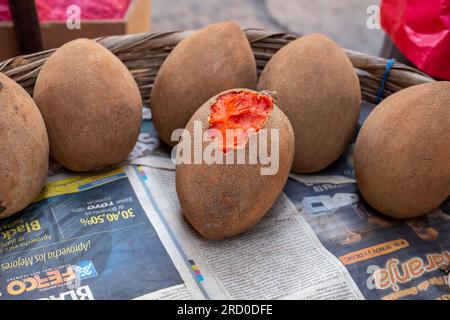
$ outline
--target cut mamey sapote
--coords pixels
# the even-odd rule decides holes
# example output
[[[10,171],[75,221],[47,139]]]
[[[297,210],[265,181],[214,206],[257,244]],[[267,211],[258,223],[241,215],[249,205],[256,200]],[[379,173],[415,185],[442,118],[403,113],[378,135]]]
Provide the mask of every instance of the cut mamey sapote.
[[[126,159],[136,143],[139,133],[142,115],[142,102],[138,87],[132,75],[122,62],[103,46],[93,41],[85,39],[78,39],[64,45],[55,51],[44,65],[38,76],[34,92],[34,98],[42,114],[45,121],[49,137],[51,157],[57,162],[74,171],[89,171],[98,170],[121,162]]]
[[[342,48],[324,35],[312,34],[298,39],[288,44],[277,52],[268,63],[262,73],[258,85],[258,90],[271,90],[277,93],[279,106],[288,117],[293,125],[296,141],[294,161],[292,171],[300,173],[309,173],[318,171],[328,166],[338,158],[346,149],[354,133],[359,114],[361,99],[360,87],[358,78],[349,59]]]
[[[49,147],[47,133],[43,119],[36,105],[30,96],[22,87],[0,72],[0,152],[1,156],[0,169],[0,218],[5,218],[21,210],[31,203],[40,192],[45,183],[48,170]]]
[[[266,214],[280,194],[287,179],[292,163],[294,152],[294,134],[289,120],[275,104],[271,94],[243,89],[234,89],[220,94],[207,101],[192,117],[186,127],[181,142],[177,145],[176,188],[183,213],[192,226],[203,236],[209,239],[220,240],[243,232],[252,226]],[[265,157],[265,142],[267,147],[267,157]],[[264,172],[269,166],[273,169]],[[211,161],[210,155],[215,158]]]
[[[178,141],[171,141],[171,137],[174,130],[179,128],[184,129],[187,123],[197,109],[213,96],[223,91],[235,88],[244,88],[255,89],[257,80],[256,63],[249,43],[245,35],[239,26],[232,22],[224,22],[213,24],[196,32],[179,43],[165,60],[158,72],[151,95],[151,103],[152,119],[161,140],[173,147]]]
[[[369,116],[361,129],[355,145],[354,160],[357,181],[360,192],[370,205],[382,213],[398,218],[413,218],[432,211],[450,195],[450,82],[437,82],[409,87],[389,97],[379,104]]]

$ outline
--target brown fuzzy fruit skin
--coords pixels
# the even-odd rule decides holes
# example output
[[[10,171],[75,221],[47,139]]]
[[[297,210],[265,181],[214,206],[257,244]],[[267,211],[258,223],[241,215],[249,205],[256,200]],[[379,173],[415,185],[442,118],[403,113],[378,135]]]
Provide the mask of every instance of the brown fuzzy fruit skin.
[[[51,157],[64,166],[74,171],[93,171],[117,164],[127,159],[137,140],[142,116],[142,101],[138,87],[132,75],[119,59],[101,45],[93,41],[85,39],[79,39],[69,42],[55,51],[44,65],[38,76],[34,92],[34,98],[44,118],[49,136]]]
[[[432,211],[442,203],[450,193],[450,82],[438,82],[414,86],[403,90],[389,97],[376,107],[366,120],[360,132],[355,146],[354,161],[358,186],[360,191],[369,204],[379,211],[395,218],[413,218]]]
[[[275,91],[278,97],[278,104],[288,117],[293,125],[296,139],[295,155],[292,171],[300,173],[313,173],[325,168],[335,161],[346,149],[354,133],[360,111],[361,95],[359,81],[351,63],[343,49],[330,39],[320,34],[312,34],[300,38],[288,44],[273,56],[266,66],[261,75],[258,85],[258,90],[268,90]]]
[[[213,96],[221,92],[235,88],[244,88],[255,89],[257,80],[256,63],[249,43],[245,35],[239,26],[232,22],[224,22],[213,24],[196,32],[179,43],[165,60],[158,72],[151,95],[152,120],[161,139],[170,146],[174,146],[178,142],[170,140],[172,133],[175,129],[184,128],[197,109]]]
[[[5,218],[23,209],[37,197],[45,184],[48,168],[49,147],[47,133],[43,119],[36,105],[30,96],[22,87],[0,72],[0,152],[1,156],[0,169],[0,218]]]
[[[289,175],[294,153],[294,135],[292,127],[288,119],[280,109],[275,105],[264,127],[268,129],[279,129],[279,152],[280,156],[278,172],[274,175],[260,175],[261,164],[248,164],[248,157],[246,164],[176,164],[176,188],[183,214],[193,227],[204,237],[211,240],[221,240],[244,232],[257,222],[267,213],[281,193]],[[209,128],[208,117],[210,113],[210,106],[215,102],[220,94],[207,101],[193,116],[185,128],[193,135],[193,124],[195,120],[202,121],[202,132]],[[270,130],[267,138],[269,150],[271,145]],[[246,156],[250,153],[248,142],[245,147]],[[245,89],[234,89],[226,92],[241,91]],[[191,139],[191,150],[194,150],[193,139]],[[203,142],[203,151],[209,143]]]

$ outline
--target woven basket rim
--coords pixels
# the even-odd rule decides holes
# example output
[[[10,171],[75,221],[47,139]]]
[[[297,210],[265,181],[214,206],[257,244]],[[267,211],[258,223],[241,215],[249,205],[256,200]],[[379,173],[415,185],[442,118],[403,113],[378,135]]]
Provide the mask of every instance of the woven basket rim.
[[[104,46],[119,58],[132,73],[139,87],[145,105],[150,106],[150,95],[154,80],[159,69],[164,60],[176,45],[195,31],[189,30],[185,31],[177,31],[110,36],[93,39]],[[361,86],[362,99],[370,103],[375,103],[386,69],[387,60],[360,52],[345,49],[346,53],[357,72]],[[0,62],[0,71],[17,82],[31,94],[33,90],[35,81],[43,64],[56,49],[51,49],[31,54],[19,56]],[[271,32],[257,28],[248,28],[243,29],[251,45],[256,61],[259,74],[273,55],[285,45],[301,36],[278,32]],[[396,62],[392,67],[386,80],[382,94],[383,98],[403,89],[411,86],[434,81],[431,77],[416,69]]]

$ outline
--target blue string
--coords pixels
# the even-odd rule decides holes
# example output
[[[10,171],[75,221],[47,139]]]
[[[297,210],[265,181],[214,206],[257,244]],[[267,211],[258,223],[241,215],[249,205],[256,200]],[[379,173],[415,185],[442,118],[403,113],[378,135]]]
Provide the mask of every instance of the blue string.
[[[375,104],[376,103],[377,104],[381,102],[383,93],[384,93],[386,82],[393,65],[396,63],[395,59],[389,59],[387,61],[385,70],[380,87],[378,90],[376,100]]]

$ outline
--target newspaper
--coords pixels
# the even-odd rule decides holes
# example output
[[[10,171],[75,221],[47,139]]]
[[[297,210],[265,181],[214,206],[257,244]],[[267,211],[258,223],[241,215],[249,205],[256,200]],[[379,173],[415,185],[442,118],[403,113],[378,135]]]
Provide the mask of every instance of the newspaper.
[[[168,298],[191,299],[195,293],[187,289],[191,279],[189,270],[183,264],[164,228],[158,228],[158,221],[153,221],[150,213],[152,207],[140,184],[134,167],[128,166],[97,175],[69,176],[62,174],[54,176],[39,199],[21,214],[2,221],[0,226],[1,234],[0,243],[1,299],[128,299],[147,295],[151,292],[150,298]]]
[[[443,270],[450,260],[450,197],[435,211],[422,218],[407,221],[391,219],[374,211],[360,197],[356,186],[352,161],[353,143],[342,157],[326,170],[314,175],[291,175],[281,195],[267,215],[247,232],[223,241],[208,241],[197,234],[183,217],[175,190],[175,171],[167,150],[160,146],[147,109],[144,118],[141,135],[128,163],[99,173],[74,174],[59,168],[49,176],[46,188],[34,203],[20,213],[0,222],[0,299],[281,299],[450,299],[449,276]],[[373,107],[363,103],[360,125]]]

